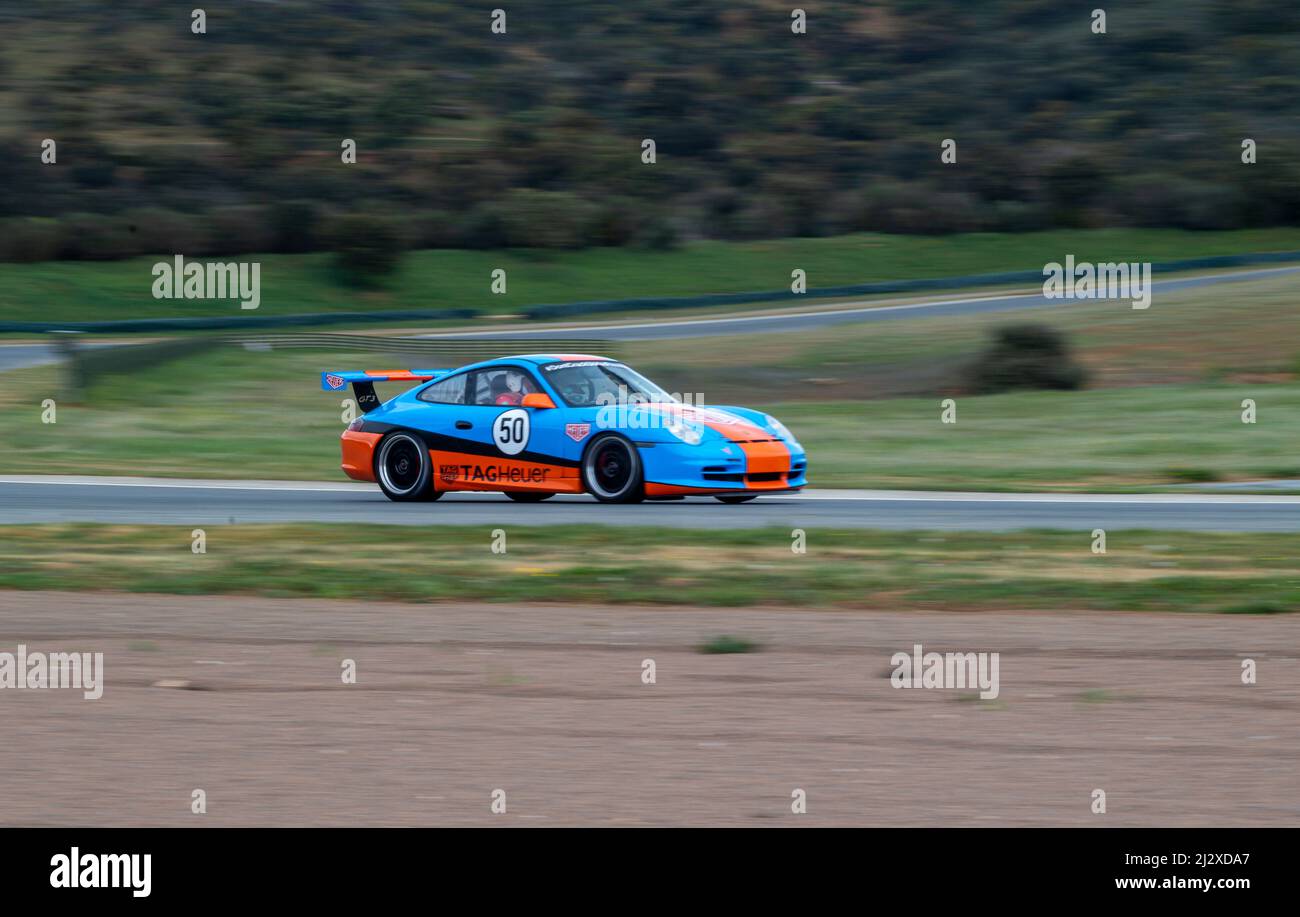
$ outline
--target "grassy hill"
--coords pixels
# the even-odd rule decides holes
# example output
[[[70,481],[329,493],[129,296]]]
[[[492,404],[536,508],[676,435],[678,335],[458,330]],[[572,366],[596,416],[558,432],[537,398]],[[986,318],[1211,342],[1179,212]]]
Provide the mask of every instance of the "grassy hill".
[[[680,240],[776,238],[872,231],[928,233],[1128,225],[1223,229],[1300,223],[1300,7],[1263,0],[1153,0],[1138,7],[1109,9],[1106,34],[1093,34],[1089,8],[1042,0],[916,0],[808,6],[807,34],[792,33],[789,7],[760,0],[705,5],[692,0],[572,0],[564,5],[528,0],[509,3],[506,34],[492,33],[489,7],[438,0],[285,0],[208,8],[206,34],[192,34],[190,8],[161,0],[62,0],[5,6],[0,15],[0,161],[5,162],[0,218],[55,217],[55,224],[13,223],[0,232],[0,259],[113,258],[155,251],[160,241],[188,253],[317,250],[338,245],[338,214],[361,210],[387,221],[412,248],[582,247],[599,244],[668,248]],[[38,160],[44,137],[58,141],[57,165]],[[1242,138],[1258,142],[1258,163],[1241,164]],[[957,140],[957,163],[940,163],[940,141]],[[357,142],[357,164],[340,161],[345,137]],[[640,161],[645,138],[657,143],[657,163]]]

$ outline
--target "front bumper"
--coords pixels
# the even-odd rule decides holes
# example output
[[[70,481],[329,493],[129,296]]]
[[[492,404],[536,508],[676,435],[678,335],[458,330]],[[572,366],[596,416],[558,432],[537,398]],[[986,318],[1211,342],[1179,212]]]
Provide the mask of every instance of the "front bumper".
[[[773,439],[762,441],[707,443],[693,446],[682,443],[637,443],[644,470],[647,496],[665,496],[777,492],[797,490],[807,484],[806,454],[800,446]]]

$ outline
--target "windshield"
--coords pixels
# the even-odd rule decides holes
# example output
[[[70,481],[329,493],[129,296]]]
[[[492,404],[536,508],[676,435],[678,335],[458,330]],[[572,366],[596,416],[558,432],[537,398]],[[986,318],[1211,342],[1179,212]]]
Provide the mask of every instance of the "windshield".
[[[623,364],[603,361],[576,361],[549,364],[541,367],[548,380],[569,407],[588,407],[635,402],[674,402],[679,400],[655,384]]]

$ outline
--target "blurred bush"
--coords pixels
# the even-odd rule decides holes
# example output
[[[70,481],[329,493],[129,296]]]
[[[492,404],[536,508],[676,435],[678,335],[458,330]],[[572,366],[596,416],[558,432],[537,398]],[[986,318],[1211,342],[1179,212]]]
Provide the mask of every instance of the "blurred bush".
[[[188,256],[199,256],[211,253],[209,224],[209,216],[184,214],[157,207],[131,209],[123,212],[118,222],[126,232],[122,241],[128,255],[153,254],[180,254]]]
[[[551,249],[575,249],[591,244],[599,221],[599,207],[576,194],[563,191],[546,191],[528,188],[510,190],[504,197],[501,214],[506,246]]]
[[[39,262],[58,258],[60,254],[62,230],[57,220],[38,218],[10,218],[0,222],[0,261],[17,262]]]
[[[229,206],[215,208],[210,214],[209,241],[211,254],[221,256],[269,251],[279,243],[279,236],[270,208],[255,206]]]
[[[135,253],[129,239],[129,233],[119,219],[99,214],[79,213],[62,218],[59,222],[58,258],[69,260],[111,260],[125,257]]]
[[[340,277],[346,284],[362,287],[377,286],[397,269],[404,246],[404,237],[400,226],[394,219],[378,214],[348,214],[337,218],[328,225],[325,235],[329,245],[336,252],[334,264]]]
[[[635,247],[651,251],[669,251],[679,248],[681,241],[681,236],[673,220],[664,213],[652,211],[636,225],[631,237],[631,242]]]
[[[1074,360],[1064,334],[1050,326],[1032,323],[1022,323],[1000,327],[994,330],[992,343],[973,362],[967,372],[968,387],[973,393],[984,394],[1019,389],[1078,389],[1084,386],[1087,376],[1085,369]]]
[[[269,213],[269,228],[272,235],[272,251],[282,253],[298,253],[316,250],[323,243],[327,248],[342,237],[323,231],[324,218],[321,208],[311,201],[299,200],[278,201],[271,206]]]

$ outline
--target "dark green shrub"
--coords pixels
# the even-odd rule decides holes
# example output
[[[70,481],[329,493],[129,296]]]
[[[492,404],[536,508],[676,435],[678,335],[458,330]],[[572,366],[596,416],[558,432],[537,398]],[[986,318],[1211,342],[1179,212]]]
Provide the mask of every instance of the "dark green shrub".
[[[404,247],[404,235],[400,228],[392,219],[376,214],[349,214],[336,218],[330,225],[328,233],[329,244],[335,251],[335,265],[343,282],[355,286],[375,286],[396,270]]]
[[[206,216],[185,214],[161,208],[149,207],[129,210],[120,216],[119,223],[124,234],[123,243],[132,255],[180,254],[190,256],[204,256],[209,250],[209,222]]]
[[[1220,473],[1211,469],[1191,467],[1175,467],[1164,470],[1167,477],[1176,482],[1194,484],[1215,482],[1221,480]]]
[[[277,229],[273,224],[271,208],[256,206],[231,206],[216,209],[210,212],[209,250],[212,255],[228,255],[270,251],[276,244]]]
[[[1086,370],[1074,360],[1064,334],[1049,326],[1029,322],[996,328],[992,344],[977,357],[968,372],[969,389],[977,393],[989,393],[1018,389],[1079,389],[1086,383]]]
[[[761,648],[759,644],[746,638],[729,635],[718,635],[709,639],[697,647],[698,652],[705,654],[737,654],[758,652]]]
[[[297,253],[317,250],[320,241],[322,216],[318,206],[308,201],[283,201],[271,206],[271,227],[274,239],[274,251],[284,253]]]
[[[667,214],[659,211],[653,211],[646,214],[644,219],[640,221],[632,237],[633,244],[640,248],[653,251],[665,251],[677,249],[680,245],[681,239],[677,226]]]
[[[503,217],[507,244],[513,248],[574,249],[584,247],[593,241],[599,219],[598,207],[573,193],[530,189],[517,189],[508,193],[503,200]]]
[[[507,232],[504,208],[498,201],[486,201],[478,204],[471,209],[462,222],[460,229],[460,236],[464,245],[472,249],[495,249],[505,247],[507,243]]]
[[[65,260],[109,260],[121,258],[132,252],[128,234],[119,220],[104,215],[80,213],[63,217],[60,221],[58,257]]]
[[[61,243],[61,229],[58,220],[39,218],[21,217],[0,221],[0,261],[32,263],[52,260],[58,257]]]

